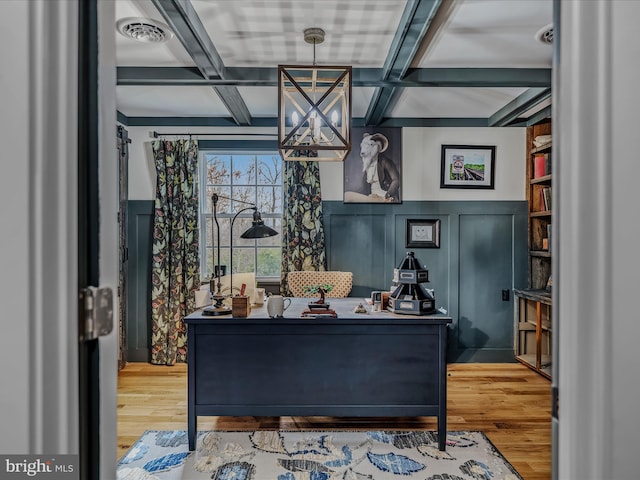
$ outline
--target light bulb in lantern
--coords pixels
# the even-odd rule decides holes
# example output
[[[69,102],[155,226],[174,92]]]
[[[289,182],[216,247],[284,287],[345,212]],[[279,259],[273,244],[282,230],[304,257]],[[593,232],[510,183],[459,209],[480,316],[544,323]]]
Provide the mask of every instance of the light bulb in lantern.
[[[318,118],[317,111],[314,109],[311,113],[309,120],[309,126],[311,130],[312,138],[313,143],[315,144],[319,143],[320,135],[320,131],[322,124],[321,118]]]
[[[332,113],[331,117],[331,121],[333,126],[336,127],[338,122],[338,115],[337,111],[334,110]]]

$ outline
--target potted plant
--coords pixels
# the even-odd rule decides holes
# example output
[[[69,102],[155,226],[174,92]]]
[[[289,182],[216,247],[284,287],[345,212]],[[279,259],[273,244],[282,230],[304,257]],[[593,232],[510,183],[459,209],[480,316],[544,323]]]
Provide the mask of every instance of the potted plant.
[[[306,285],[302,288],[305,294],[311,293],[315,294],[316,293],[320,293],[320,299],[315,302],[309,303],[309,308],[328,307],[328,305],[325,301],[325,294],[332,291],[334,285],[328,284],[316,284],[314,285]]]

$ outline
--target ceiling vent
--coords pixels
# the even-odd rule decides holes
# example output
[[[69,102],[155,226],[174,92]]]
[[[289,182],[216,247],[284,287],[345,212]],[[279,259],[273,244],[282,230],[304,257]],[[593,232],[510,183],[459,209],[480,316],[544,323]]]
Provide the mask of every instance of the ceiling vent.
[[[173,33],[168,26],[160,22],[153,20],[141,18],[124,18],[117,22],[117,29],[123,36],[137,41],[149,43],[165,43],[173,37]]]
[[[549,45],[553,43],[553,24],[550,24],[540,29],[535,35],[535,38],[539,41],[545,44]]]

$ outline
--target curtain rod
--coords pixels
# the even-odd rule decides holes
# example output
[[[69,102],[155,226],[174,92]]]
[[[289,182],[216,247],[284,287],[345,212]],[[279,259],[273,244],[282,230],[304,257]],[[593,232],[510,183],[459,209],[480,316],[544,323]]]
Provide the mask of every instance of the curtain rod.
[[[277,137],[277,133],[212,133],[195,133],[191,132],[171,133],[152,131],[151,133],[153,138],[157,138],[167,136],[227,136],[244,136],[251,137],[256,136],[273,137]]]

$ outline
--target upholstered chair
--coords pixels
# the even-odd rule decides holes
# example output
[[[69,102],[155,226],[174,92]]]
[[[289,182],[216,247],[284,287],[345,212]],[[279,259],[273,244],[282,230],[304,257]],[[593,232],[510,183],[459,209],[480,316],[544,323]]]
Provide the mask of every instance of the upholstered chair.
[[[324,295],[328,298],[341,298],[348,297],[352,287],[353,276],[352,272],[338,271],[293,271],[288,273],[287,278],[290,290],[295,297],[317,297],[319,293],[306,291],[309,287],[327,285],[331,285],[331,290]]]

